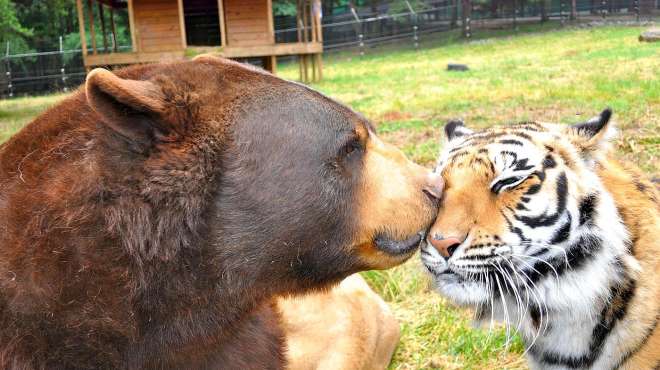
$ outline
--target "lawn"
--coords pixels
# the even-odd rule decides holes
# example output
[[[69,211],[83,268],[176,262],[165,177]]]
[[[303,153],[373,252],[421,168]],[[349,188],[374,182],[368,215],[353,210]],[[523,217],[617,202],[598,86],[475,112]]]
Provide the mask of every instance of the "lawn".
[[[658,176],[660,166],[660,43],[639,43],[636,38],[643,29],[631,27],[612,27],[557,29],[547,26],[539,32],[527,32],[524,28],[517,36],[498,32],[498,37],[483,38],[463,43],[453,35],[423,39],[420,52],[404,47],[369,50],[366,56],[346,53],[328,56],[325,61],[324,80],[313,87],[345,103],[374,121],[382,137],[397,144],[416,161],[431,167],[439,149],[442,126],[449,118],[460,117],[476,128],[492,124],[531,119],[566,123],[578,122],[596,114],[605,107],[612,106],[621,135],[617,142],[617,155],[636,163],[652,176]],[[518,339],[507,345],[503,329],[490,331],[472,328],[469,312],[451,307],[431,289],[416,257],[402,266],[383,272],[370,272],[365,274],[371,284],[390,304],[401,322],[403,335],[391,368],[396,369],[440,368],[445,369],[526,369],[521,355],[523,348]],[[0,101],[0,141],[4,140],[40,111],[60,99],[60,95],[49,97]],[[467,72],[447,72],[446,65],[450,62],[466,63],[471,69]],[[285,64],[280,69],[282,76],[296,78],[297,67]]]

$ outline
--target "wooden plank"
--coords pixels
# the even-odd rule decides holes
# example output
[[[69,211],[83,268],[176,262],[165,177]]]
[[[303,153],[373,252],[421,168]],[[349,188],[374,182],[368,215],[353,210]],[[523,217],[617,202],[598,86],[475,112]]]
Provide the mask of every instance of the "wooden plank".
[[[136,5],[135,11],[140,11],[148,10],[152,11],[157,12],[168,10],[177,9],[179,4],[173,2],[167,1],[162,1],[151,3],[147,3],[143,1],[140,1],[134,5]]]
[[[148,23],[146,24],[141,24],[140,29],[144,32],[174,32],[178,34],[179,29],[178,24],[172,23],[160,24],[162,23]]]
[[[322,53],[323,45],[320,43],[282,43],[278,44],[249,46],[230,46],[220,49],[218,55],[230,58],[258,57],[276,55],[274,56],[288,55],[313,54]],[[208,52],[208,48],[187,48],[190,50],[198,50],[202,52]]]
[[[268,23],[265,18],[260,19],[242,20],[235,20],[227,19],[227,25],[233,27],[237,27],[244,28],[242,27],[251,28],[249,27],[263,29],[264,31],[268,31]],[[233,31],[239,31],[238,29]]]
[[[103,37],[103,39],[104,51],[107,52],[108,46],[107,34],[106,29],[104,11],[104,6],[100,1],[96,4],[98,5],[98,9],[101,22],[101,26]]]
[[[117,37],[116,26],[114,18],[114,8],[110,7],[110,16],[111,28],[113,44],[113,51],[117,53],[118,48],[117,41]]]
[[[267,0],[267,9],[268,13],[267,17],[268,25],[269,38],[271,43],[275,43],[274,24],[272,8],[272,0]],[[273,74],[276,67],[276,63],[274,55],[273,58],[273,64],[274,62],[273,69],[272,68],[271,72],[273,72]]]
[[[127,0],[128,2],[129,27],[131,36],[132,46],[133,51],[139,51],[139,46],[137,40],[138,40],[137,36],[137,32],[138,32],[135,26],[134,11],[133,4],[133,0]]]
[[[94,25],[93,9],[93,5],[92,0],[88,0],[88,12],[89,20],[90,34],[92,50],[93,54],[97,54]]]
[[[142,45],[147,44],[147,43],[152,44],[165,41],[172,43],[172,42],[176,42],[181,43],[181,39],[179,38],[179,34],[171,35],[161,35],[157,33],[152,33],[148,35],[150,36],[143,35],[142,38]]]
[[[178,11],[175,7],[175,9],[171,9],[159,11],[148,9],[143,9],[135,12],[138,21],[148,18],[156,19],[165,18],[174,19],[178,19]]]
[[[234,35],[243,34],[267,33],[268,33],[268,30],[264,27],[242,27],[240,28],[234,27],[232,32],[230,32],[228,36],[230,37]]]
[[[271,43],[270,43],[268,39],[264,38],[265,39],[256,39],[240,40],[232,39],[231,36],[228,40],[230,46],[242,47],[263,46],[267,46],[273,44]]]
[[[120,53],[113,53],[94,55],[96,56],[90,55],[88,60],[85,62],[86,67],[133,64],[140,63],[147,63],[158,62],[164,60],[180,60],[185,59],[184,51],[171,52],[142,52]]]
[[[82,0],[76,0],[77,14],[78,15],[79,33],[81,42],[81,46],[83,58],[85,61],[87,54],[87,45],[85,29],[84,11],[82,3]]]
[[[269,33],[265,32],[256,32],[252,33],[234,33],[228,36],[229,41],[239,41],[258,40],[265,44],[272,44]]]
[[[219,25],[221,36],[221,46],[226,46],[227,44],[227,35],[225,23],[225,19],[224,2],[223,0],[218,0],[219,23]]]

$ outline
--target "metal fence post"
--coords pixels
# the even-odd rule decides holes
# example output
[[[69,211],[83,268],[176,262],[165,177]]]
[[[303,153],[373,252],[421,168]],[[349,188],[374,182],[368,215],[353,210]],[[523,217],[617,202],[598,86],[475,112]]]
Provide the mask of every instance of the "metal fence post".
[[[413,21],[413,36],[414,46],[417,51],[419,49],[418,34],[418,16],[414,9],[412,7],[408,0],[405,1]]]
[[[9,41],[7,41],[6,46],[6,58],[5,56],[6,66],[7,86],[10,99],[12,96],[13,98],[13,88],[11,72],[11,66],[9,56],[10,49],[10,45]]]
[[[356,32],[358,37],[358,41],[359,51],[360,56],[364,56],[365,52],[364,51],[364,26],[362,21],[359,17],[354,7],[351,7],[351,11],[355,19],[359,26],[359,32]]]
[[[640,13],[639,0],[634,0],[633,5],[633,9],[636,15],[636,21],[639,22],[640,20]]]
[[[66,66],[65,56],[63,48],[63,39],[61,35],[59,38],[59,49],[61,61],[61,70],[60,68],[61,75],[61,79],[63,90],[64,92],[68,92],[68,88],[66,84],[66,81],[67,77],[65,71],[65,64]]]
[[[606,10],[607,2],[606,0],[602,0],[601,3],[601,8],[602,18],[605,19],[606,17]]]
[[[561,26],[563,26],[565,25],[564,14],[563,16],[564,10],[564,0],[560,0],[560,22]]]

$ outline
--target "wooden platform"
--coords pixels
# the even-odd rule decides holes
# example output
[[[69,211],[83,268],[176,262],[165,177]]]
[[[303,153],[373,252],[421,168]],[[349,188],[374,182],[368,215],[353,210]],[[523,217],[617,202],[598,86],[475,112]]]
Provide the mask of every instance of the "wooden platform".
[[[190,47],[185,50],[156,52],[126,52],[90,55],[85,58],[85,66],[91,68],[101,66],[111,66],[144,63],[150,63],[169,60],[181,60],[191,56],[207,53],[228,58],[240,58],[274,56],[312,54],[323,53],[323,47],[322,43],[314,42],[309,43],[287,43],[271,45],[229,47]]]

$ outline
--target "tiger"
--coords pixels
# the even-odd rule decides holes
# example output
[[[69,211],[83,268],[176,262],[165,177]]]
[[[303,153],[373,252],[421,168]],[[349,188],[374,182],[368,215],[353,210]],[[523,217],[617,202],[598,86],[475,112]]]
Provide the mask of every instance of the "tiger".
[[[612,110],[606,109],[596,117],[575,125],[529,122],[472,130],[459,121],[450,121],[444,128],[446,139],[435,170],[445,183],[439,213],[421,248],[421,258],[439,293],[455,304],[472,308],[477,322],[503,321],[509,339],[517,331],[524,344],[527,361],[531,369],[660,369],[660,212],[658,191],[635,167],[614,159],[611,142],[616,130],[611,120]]]

